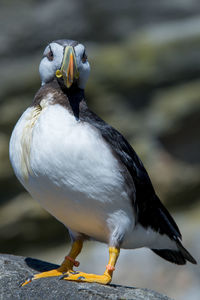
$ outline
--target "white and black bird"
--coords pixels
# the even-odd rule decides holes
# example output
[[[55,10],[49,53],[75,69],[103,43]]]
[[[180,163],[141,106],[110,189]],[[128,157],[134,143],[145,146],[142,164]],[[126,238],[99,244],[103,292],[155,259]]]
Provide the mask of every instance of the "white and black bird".
[[[45,50],[39,68],[41,79],[41,87],[36,94],[32,104],[24,112],[14,128],[10,142],[10,159],[16,176],[31,195],[51,214],[68,228],[72,241],[72,247],[69,254],[58,269],[38,274],[24,283],[43,277],[64,275],[62,279],[102,283],[106,284],[111,281],[120,248],[131,249],[147,247],[161,257],[173,263],[183,265],[188,261],[196,265],[195,260],[181,244],[181,234],[175,222],[156,194],[149,177],[141,161],[131,146],[121,134],[101,119],[88,108],[85,100],[84,89],[90,73],[90,67],[84,46],[78,42],[70,40],[57,40],[50,43]],[[83,240],[92,239],[109,244],[109,262],[103,275],[87,274],[79,271],[73,272],[73,266],[79,264],[75,259],[82,249]]]

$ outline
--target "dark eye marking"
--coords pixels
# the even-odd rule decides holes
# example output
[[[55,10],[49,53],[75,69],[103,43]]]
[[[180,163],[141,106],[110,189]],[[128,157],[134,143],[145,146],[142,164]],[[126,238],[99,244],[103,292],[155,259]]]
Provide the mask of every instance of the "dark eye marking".
[[[87,59],[87,56],[85,51],[84,50],[82,57],[82,62],[85,63],[86,63]]]
[[[50,46],[50,51],[46,54],[48,55],[46,55],[49,61],[52,61],[54,57],[53,53],[51,49],[51,48]]]

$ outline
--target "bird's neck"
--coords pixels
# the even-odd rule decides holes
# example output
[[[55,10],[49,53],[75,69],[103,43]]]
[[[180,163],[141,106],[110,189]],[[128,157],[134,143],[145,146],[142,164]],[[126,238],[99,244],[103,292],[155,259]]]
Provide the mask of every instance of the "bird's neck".
[[[53,81],[42,86],[36,94],[32,105],[35,106],[40,105],[42,100],[46,99],[50,99],[51,103],[48,104],[59,104],[65,107],[72,112],[77,120],[79,119],[80,110],[82,106],[86,107],[86,104],[84,94],[84,90],[79,88],[76,84],[73,84],[70,88],[66,88],[63,84],[54,79]]]

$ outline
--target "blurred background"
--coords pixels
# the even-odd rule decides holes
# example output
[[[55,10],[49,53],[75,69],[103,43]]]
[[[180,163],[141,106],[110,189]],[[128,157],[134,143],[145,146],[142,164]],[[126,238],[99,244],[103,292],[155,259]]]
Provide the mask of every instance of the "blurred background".
[[[0,0],[0,7],[0,120],[0,252],[31,256],[60,264],[69,247],[69,239],[66,229],[39,206],[25,191],[16,179],[10,165],[8,155],[8,143],[14,125],[22,113],[31,102],[40,85],[38,66],[45,46],[54,39],[69,38],[78,40],[85,44],[91,65],[91,75],[86,90],[87,101],[92,109],[104,119],[123,133],[143,160],[158,194],[175,218],[183,234],[183,243],[199,262],[200,244],[200,70],[200,0],[170,0],[166,1],[152,0],[103,0],[99,1],[85,0],[40,0],[16,1]],[[166,262],[147,249],[121,251],[117,269],[112,282],[133,286],[150,288],[166,294],[176,299],[187,300],[195,300],[200,298],[200,271],[199,266],[188,265],[179,267]],[[87,242],[80,258],[82,271],[103,272],[107,259],[107,247],[99,243]]]

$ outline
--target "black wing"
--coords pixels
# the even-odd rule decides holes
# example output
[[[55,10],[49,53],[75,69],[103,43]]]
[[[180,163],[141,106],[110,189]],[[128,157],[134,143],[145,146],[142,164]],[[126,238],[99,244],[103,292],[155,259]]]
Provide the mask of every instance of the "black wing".
[[[116,130],[105,122],[85,106],[80,110],[80,114],[79,116],[81,121],[85,121],[89,123],[100,131],[103,137],[111,147],[114,152],[118,158],[124,165],[128,171],[130,173],[134,183],[136,191],[136,199],[133,203],[134,209],[137,211],[138,219],[137,221],[145,228],[150,227],[156,231],[160,232],[162,234],[167,234],[170,238],[175,239],[178,237],[181,238],[181,234],[177,225],[167,210],[161,202],[155,192],[150,179],[147,172],[144,167],[141,161],[131,146],[121,134]]]

